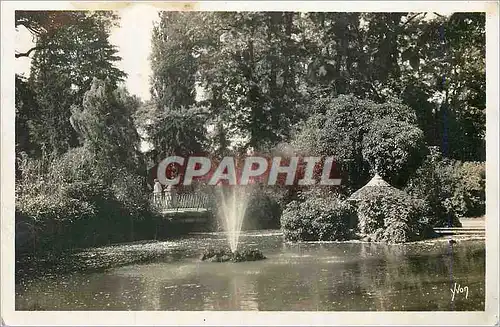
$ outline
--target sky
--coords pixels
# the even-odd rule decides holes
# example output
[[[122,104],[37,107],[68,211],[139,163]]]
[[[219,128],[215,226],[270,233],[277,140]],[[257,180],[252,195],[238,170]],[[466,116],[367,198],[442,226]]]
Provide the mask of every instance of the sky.
[[[110,42],[118,47],[119,51],[118,55],[122,56],[122,60],[117,66],[126,72],[128,76],[126,82],[126,86],[130,93],[138,96],[144,100],[150,99],[149,86],[149,77],[151,74],[151,69],[148,57],[149,57],[151,49],[151,34],[153,26],[153,22],[157,20],[158,16],[158,11],[154,8],[147,5],[137,5],[120,10],[120,21],[121,27],[114,29],[111,34],[110,38]]]
[[[119,48],[118,55],[122,57],[121,61],[117,63],[117,67],[123,70],[128,76],[126,80],[126,86],[130,93],[138,96],[143,100],[150,100],[149,85],[149,77],[151,73],[150,63],[148,58],[150,53],[151,34],[153,23],[158,17],[158,10],[146,4],[136,4],[133,6],[129,6],[119,10],[120,20],[120,27],[115,28],[111,31],[110,42]],[[26,51],[33,46],[33,42],[31,34],[25,29],[22,26],[16,34],[16,50],[22,52]],[[21,74],[28,76],[30,67],[30,59],[25,57],[16,58],[16,71]]]

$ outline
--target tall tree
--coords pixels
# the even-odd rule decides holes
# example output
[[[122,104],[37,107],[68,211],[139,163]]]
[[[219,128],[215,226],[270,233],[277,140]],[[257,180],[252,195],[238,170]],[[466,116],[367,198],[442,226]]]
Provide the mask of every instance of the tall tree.
[[[196,60],[193,55],[194,43],[187,29],[186,23],[189,13],[179,12],[161,12],[159,22],[153,27],[152,42],[152,52],[150,57],[153,74],[151,78],[151,91],[152,99],[157,105],[172,110],[182,107],[187,107],[195,103],[195,76],[197,69],[196,64]]]
[[[185,28],[194,25],[194,14],[181,12],[163,12],[159,15],[160,21],[153,27],[152,42],[152,52],[150,57],[152,70],[151,85],[151,101],[143,107],[137,117],[139,124],[145,131],[147,140],[153,145],[153,160],[160,160],[163,156],[172,154],[185,155],[203,150],[205,144],[204,127],[206,119],[202,110],[196,107],[196,89],[197,60],[195,56],[196,41],[193,37],[193,31]]]
[[[21,15],[16,20],[16,24],[22,24],[35,34],[36,40],[29,81],[31,88],[35,94],[39,109],[32,121],[33,141],[50,151],[61,153],[66,151],[70,148],[78,145],[78,138],[71,126],[69,119],[71,114],[70,107],[75,104],[81,104],[84,94],[90,87],[94,77],[102,79],[108,78],[113,85],[123,80],[126,74],[114,66],[115,62],[121,59],[116,55],[117,50],[109,41],[110,28],[116,23],[116,16],[109,12],[52,12],[48,11]]]
[[[245,145],[256,149],[272,146],[288,137],[291,125],[297,121],[294,110],[301,97],[298,85],[302,62],[301,58],[305,51],[304,45],[297,42],[298,26],[293,22],[298,13],[261,13],[217,13],[207,16],[205,20],[205,37],[199,56],[199,78],[203,86],[210,91],[210,103],[213,115],[219,117],[228,122],[225,127],[229,133],[246,137],[248,141]]]
[[[133,122],[133,116],[139,107],[141,102],[135,97],[130,96],[124,88],[115,88],[108,78],[104,81],[94,78],[91,88],[86,92],[81,106],[72,106],[71,125],[82,139],[84,144],[101,160],[111,167],[122,167],[140,174],[144,172],[141,168],[139,151],[140,139]]]

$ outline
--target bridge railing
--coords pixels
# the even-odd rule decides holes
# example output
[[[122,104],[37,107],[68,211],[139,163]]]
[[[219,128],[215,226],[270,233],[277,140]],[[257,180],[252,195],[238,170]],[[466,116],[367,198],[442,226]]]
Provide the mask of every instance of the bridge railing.
[[[205,209],[209,209],[211,200],[207,194],[191,193],[183,193],[179,194],[175,193],[160,193],[156,194],[151,194],[150,201],[153,207],[159,210],[167,210],[190,209],[196,210]]]

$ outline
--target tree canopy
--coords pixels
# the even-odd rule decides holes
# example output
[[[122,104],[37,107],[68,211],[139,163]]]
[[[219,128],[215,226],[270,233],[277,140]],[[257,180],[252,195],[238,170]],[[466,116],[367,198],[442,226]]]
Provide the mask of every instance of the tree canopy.
[[[230,137],[243,136],[246,142],[243,146],[256,149],[267,148],[288,140],[295,124],[321,110],[321,100],[347,94],[381,103],[398,97],[412,110],[428,144],[440,146],[447,155],[460,160],[484,160],[485,102],[485,34],[483,13],[457,13],[447,16],[408,12],[390,13],[348,13],[238,12],[163,12],[153,32],[152,66],[153,70],[152,91],[154,106],[164,111],[194,105],[201,86],[204,97],[201,102],[208,109],[207,124],[215,124]]]

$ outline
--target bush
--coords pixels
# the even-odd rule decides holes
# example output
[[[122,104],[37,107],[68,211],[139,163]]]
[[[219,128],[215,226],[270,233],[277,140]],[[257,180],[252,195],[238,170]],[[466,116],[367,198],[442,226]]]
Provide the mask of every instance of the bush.
[[[259,192],[252,194],[246,211],[243,225],[243,229],[247,230],[250,229],[266,229],[279,228],[280,224],[281,208],[276,200],[269,194]]]
[[[320,155],[320,133],[323,126],[326,118],[323,114],[314,114],[304,121],[299,122],[295,127],[293,132],[293,136],[291,142],[292,147],[298,152],[302,154],[309,155]]]
[[[36,160],[30,159],[25,156],[21,156],[19,165],[21,173],[21,178],[16,181],[16,209],[21,213],[31,218],[36,222],[40,224],[48,220],[64,220],[73,221],[96,214],[96,208],[82,196],[78,196],[83,191],[81,186],[69,184],[66,179],[63,169],[59,169],[64,166],[61,162],[64,159],[57,159],[46,157]],[[94,192],[100,190],[95,187],[88,187]]]
[[[19,200],[19,211],[34,219],[35,222],[42,223],[47,220],[74,221],[95,215],[96,213],[96,208],[91,203],[77,199],[56,195],[51,196],[42,193],[41,195],[32,197],[24,197]]]
[[[116,173],[117,178],[114,179],[111,187],[113,195],[121,204],[126,211],[131,215],[140,218],[148,212],[150,208],[149,196],[148,192],[144,192],[146,188],[145,183],[145,179],[141,176],[135,174],[122,169]]]
[[[322,198],[324,197],[311,196],[304,201],[292,201],[286,207],[281,217],[281,227],[286,241],[311,241],[318,240],[323,241],[344,240],[349,239],[352,235],[352,231],[351,227],[356,218],[354,208],[349,204],[340,200],[340,198],[334,196]]]
[[[97,161],[85,147],[71,150],[58,159],[44,158],[35,161],[22,156],[20,164],[21,177],[16,184],[16,209],[20,216],[30,217],[36,225],[40,248],[59,249],[71,247],[80,247],[132,240],[154,236],[154,217],[150,210],[148,198],[142,177],[123,169],[110,170],[105,163]]]
[[[460,226],[459,218],[485,215],[485,163],[467,162],[463,163],[459,161],[443,158],[436,148],[431,148],[431,152],[420,167],[409,181],[406,187],[407,192],[425,200],[429,203],[432,211],[432,217],[431,222],[433,226]]]
[[[205,249],[200,258],[202,261],[217,262],[225,262],[230,261],[234,262],[253,261],[264,260],[266,258],[260,250],[254,249],[246,249],[239,251],[231,252],[230,248],[226,248],[218,249],[209,248]]]
[[[454,196],[461,200],[459,201],[452,199],[452,203],[460,203],[460,207],[463,208],[458,214],[469,218],[470,217],[481,216],[485,214],[485,162],[465,162],[460,165],[458,170],[456,173],[456,191],[454,192]]]
[[[392,243],[400,243],[422,239],[427,236],[426,233],[429,230],[427,222],[429,209],[425,202],[414,198],[397,189],[381,187],[382,188],[375,188],[364,194],[358,206],[358,228],[360,233],[365,236],[369,236],[373,241],[382,241]]]
[[[269,187],[263,184],[255,184],[250,193],[250,197],[243,224],[243,229],[249,230],[250,229],[272,229],[280,227],[280,219],[286,196],[287,196],[286,189],[279,186]]]

